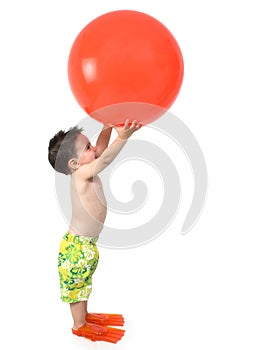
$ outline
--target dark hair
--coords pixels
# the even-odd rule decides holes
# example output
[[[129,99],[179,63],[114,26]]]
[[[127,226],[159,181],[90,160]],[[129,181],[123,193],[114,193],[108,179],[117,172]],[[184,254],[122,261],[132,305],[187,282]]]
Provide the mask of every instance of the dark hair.
[[[61,130],[49,141],[48,154],[48,159],[53,168],[57,171],[67,175],[71,173],[70,169],[68,166],[68,162],[71,158],[76,157],[75,143],[77,136],[81,133],[83,129],[76,126],[71,128],[66,132]]]

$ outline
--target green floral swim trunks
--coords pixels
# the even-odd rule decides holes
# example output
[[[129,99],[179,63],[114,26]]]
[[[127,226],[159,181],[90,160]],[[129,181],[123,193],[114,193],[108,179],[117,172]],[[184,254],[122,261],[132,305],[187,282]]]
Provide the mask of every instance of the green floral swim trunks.
[[[98,237],[93,237],[79,236],[73,235],[68,232],[63,236],[60,246],[58,260],[58,266],[60,283],[61,299],[65,302],[71,303],[88,300],[89,297],[92,290],[92,276],[97,266],[99,258],[99,253],[96,244]]]

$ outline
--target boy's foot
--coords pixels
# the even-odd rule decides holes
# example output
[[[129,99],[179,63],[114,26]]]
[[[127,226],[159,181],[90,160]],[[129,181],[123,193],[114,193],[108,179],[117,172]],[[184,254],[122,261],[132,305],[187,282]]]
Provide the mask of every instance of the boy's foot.
[[[76,330],[72,328],[72,333],[76,335],[84,337],[93,341],[104,341],[113,343],[117,343],[123,336],[125,332],[125,330],[123,330],[116,328],[99,325],[94,324],[90,323],[87,323],[82,326]]]
[[[86,318],[86,322],[100,325],[117,326],[123,326],[124,324],[124,317],[120,314],[112,314],[94,313],[87,313]]]

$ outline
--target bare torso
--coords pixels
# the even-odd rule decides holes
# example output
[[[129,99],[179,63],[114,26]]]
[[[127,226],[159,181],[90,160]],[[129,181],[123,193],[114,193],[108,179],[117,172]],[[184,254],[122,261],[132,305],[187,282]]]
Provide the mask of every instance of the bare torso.
[[[74,172],[71,177],[71,190],[72,212],[72,217],[70,226],[70,230],[71,234],[95,237],[99,235],[103,227],[107,212],[106,201],[103,190],[102,184],[100,178],[96,175],[95,177],[85,180],[79,178],[77,172]]]

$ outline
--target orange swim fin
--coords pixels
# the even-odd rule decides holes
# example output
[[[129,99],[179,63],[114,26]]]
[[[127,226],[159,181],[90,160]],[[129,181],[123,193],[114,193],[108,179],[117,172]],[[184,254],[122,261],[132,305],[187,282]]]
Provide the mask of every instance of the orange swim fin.
[[[113,314],[95,313],[87,313],[86,318],[86,322],[100,325],[113,326],[123,326],[124,324],[124,317],[120,314]]]
[[[93,341],[104,341],[113,343],[117,343],[123,336],[125,332],[125,330],[123,330],[116,328],[99,325],[94,324],[90,323],[86,323],[81,327],[76,330],[72,329],[72,333],[76,335],[84,337]]]

